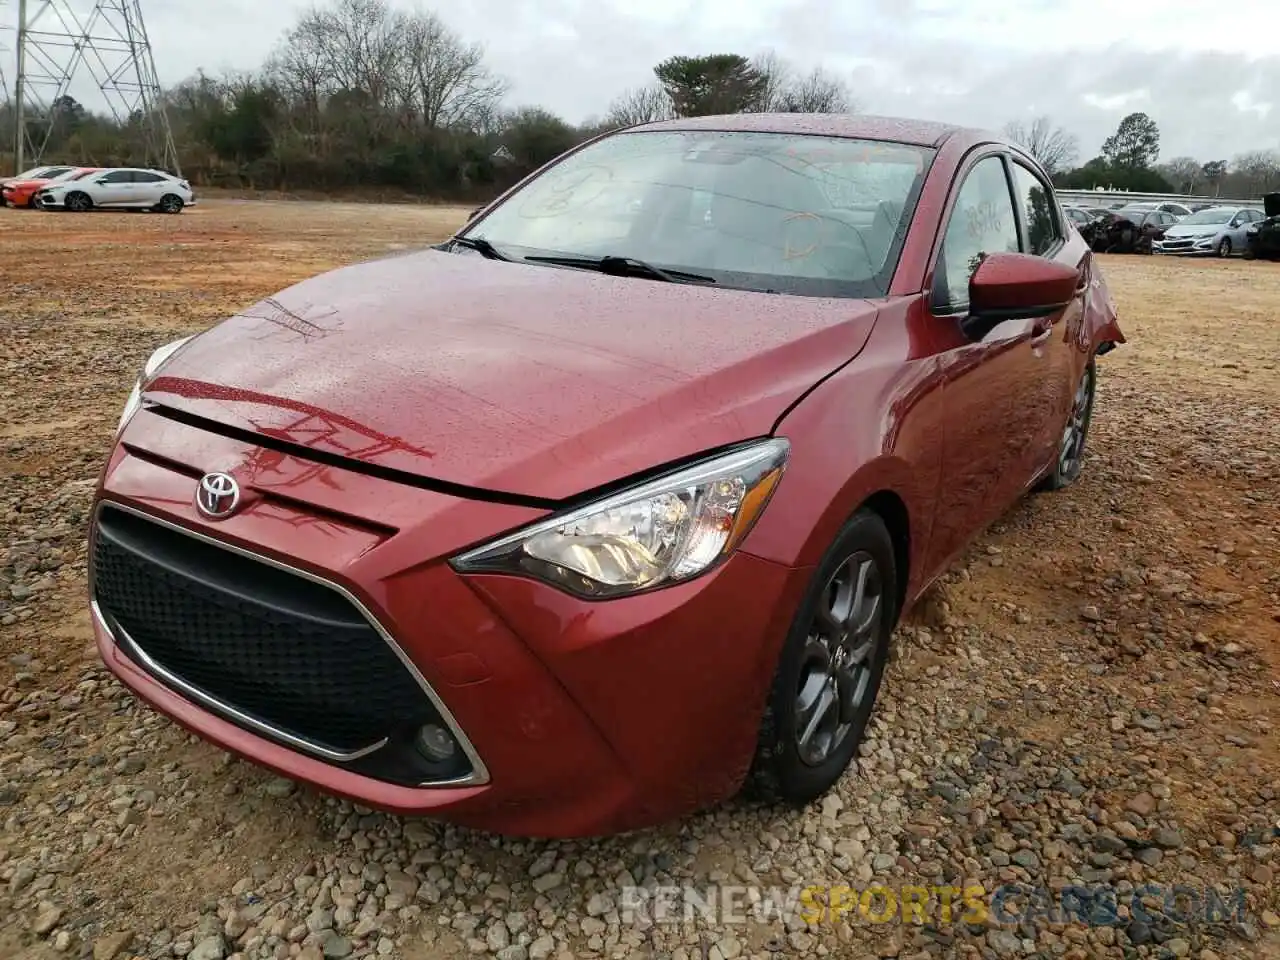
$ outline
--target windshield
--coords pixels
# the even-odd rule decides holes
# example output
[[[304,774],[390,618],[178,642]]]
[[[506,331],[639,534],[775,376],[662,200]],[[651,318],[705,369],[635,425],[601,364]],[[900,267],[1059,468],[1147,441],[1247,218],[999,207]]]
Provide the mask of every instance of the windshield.
[[[1231,209],[1208,209],[1191,214],[1180,221],[1181,225],[1197,225],[1220,224],[1228,222],[1236,212]]]
[[[637,258],[665,268],[708,276],[723,286],[817,296],[880,296],[887,290],[933,150],[914,146],[847,139],[748,132],[627,132],[607,137],[562,160],[466,229],[463,236],[488,241],[510,258],[544,255]]]

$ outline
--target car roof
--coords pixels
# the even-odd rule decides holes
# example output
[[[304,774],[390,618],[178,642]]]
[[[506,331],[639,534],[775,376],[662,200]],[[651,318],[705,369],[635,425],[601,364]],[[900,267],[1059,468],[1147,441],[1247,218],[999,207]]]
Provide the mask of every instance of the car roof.
[[[1002,139],[986,132],[938,122],[871,115],[774,113],[748,113],[684,118],[653,122],[632,127],[628,131],[706,131],[758,132],[826,136],[896,142],[910,145],[938,147],[953,136],[962,133],[983,139]]]

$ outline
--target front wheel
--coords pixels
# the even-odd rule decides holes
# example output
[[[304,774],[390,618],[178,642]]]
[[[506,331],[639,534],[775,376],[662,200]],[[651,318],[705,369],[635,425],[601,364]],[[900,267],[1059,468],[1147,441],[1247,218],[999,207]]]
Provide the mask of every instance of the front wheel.
[[[1230,237],[1223,237],[1217,247],[1217,256],[1221,258],[1229,258],[1232,253],[1232,243]]]
[[[785,641],[763,718],[746,792],[761,800],[805,805],[827,792],[844,774],[863,738],[882,680],[897,612],[897,572],[892,541],[882,518],[868,510],[861,510],[847,523],[820,563]]]
[[[65,200],[65,209],[71,212],[77,213],[81,213],[89,211],[93,205],[91,198],[85,193],[77,191],[68,195]]]
[[[1072,408],[1062,432],[1054,468],[1045,479],[1044,487],[1051,490],[1062,489],[1075,481],[1082,471],[1085,447],[1091,420],[1096,390],[1096,359],[1091,357],[1082,374],[1073,397]]]

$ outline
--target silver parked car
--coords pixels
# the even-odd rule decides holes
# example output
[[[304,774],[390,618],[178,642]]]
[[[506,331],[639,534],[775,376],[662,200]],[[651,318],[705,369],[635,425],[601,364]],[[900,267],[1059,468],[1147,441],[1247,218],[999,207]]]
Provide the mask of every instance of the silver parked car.
[[[1214,255],[1225,258],[1235,253],[1243,253],[1246,248],[1246,231],[1249,225],[1264,218],[1262,212],[1252,208],[1232,206],[1217,206],[1198,211],[1187,216],[1166,230],[1163,237],[1152,244],[1153,254]]]

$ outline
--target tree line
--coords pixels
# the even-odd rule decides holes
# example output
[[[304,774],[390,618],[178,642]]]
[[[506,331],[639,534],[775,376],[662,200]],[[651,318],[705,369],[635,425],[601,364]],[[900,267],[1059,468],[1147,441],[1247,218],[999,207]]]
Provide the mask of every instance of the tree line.
[[[457,34],[434,12],[397,10],[386,0],[332,0],[302,13],[258,70],[213,77],[201,71],[163,94],[183,173],[197,185],[292,191],[379,188],[443,199],[485,199],[580,142],[609,129],[665,118],[739,112],[853,112],[858,108],[848,84],[820,68],[802,72],[773,53],[672,56],[654,66],[652,82],[617,95],[604,115],[576,125],[538,106],[504,107],[509,85],[487,65],[483,49]],[[1280,154],[1263,151],[1203,164],[1182,156],[1159,165],[1159,130],[1150,116],[1132,113],[1103,146],[1100,156],[1076,167],[1078,140],[1046,118],[1010,124],[1006,132],[1038,157],[1061,187],[1107,186],[1148,191],[1216,191],[1227,197],[1280,188]],[[136,165],[150,162],[142,117],[118,123],[64,96],[38,121],[47,140],[45,160],[98,166]],[[0,143],[12,143],[15,118],[12,104],[0,105]]]
[[[652,84],[618,95],[605,116],[576,125],[538,106],[503,108],[509,85],[486,65],[483,49],[459,36],[434,12],[397,10],[386,0],[333,0],[302,13],[259,70],[212,77],[202,71],[164,92],[164,104],[183,172],[194,184],[272,190],[338,190],[373,187],[452,199],[488,197],[573,146],[608,129],[653,119],[741,111],[846,112],[855,108],[846,84],[818,69],[803,74],[770,51],[751,58],[735,54],[671,57],[655,66]],[[139,116],[123,124],[88,111],[71,97],[63,97],[38,121],[37,138],[47,138],[44,160],[101,166],[148,164],[145,128]],[[0,105],[0,142],[12,144],[15,113],[11,104]]]
[[[1052,176],[1057,186],[1068,189],[1111,188],[1139,192],[1201,194],[1249,200],[1280,189],[1280,150],[1261,150],[1242,153],[1230,160],[1222,159],[1203,162],[1184,155],[1160,163],[1160,133],[1157,123],[1144,112],[1133,112],[1122,119],[1115,132],[1104,141],[1099,155],[1076,167],[1079,151],[1077,138],[1044,115],[1029,123],[1015,121],[1005,126],[1005,134],[1033,154]]]

